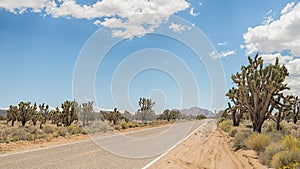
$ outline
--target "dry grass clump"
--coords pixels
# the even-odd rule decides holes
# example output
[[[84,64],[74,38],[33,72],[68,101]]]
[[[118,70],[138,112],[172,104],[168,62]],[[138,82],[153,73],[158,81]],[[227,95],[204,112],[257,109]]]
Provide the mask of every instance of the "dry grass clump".
[[[265,148],[269,146],[271,142],[271,141],[270,137],[264,134],[259,133],[255,133],[251,135],[250,135],[245,142],[246,147],[249,149],[251,149],[257,152],[258,154],[265,151]]]
[[[218,123],[218,127],[222,129],[223,131],[228,132],[231,130],[232,126],[232,122],[229,120],[224,120]]]
[[[236,134],[234,136],[233,144],[233,148],[236,150],[243,149],[247,149],[245,142],[249,136],[253,133],[251,129],[250,129],[244,128],[246,129],[238,129]]]

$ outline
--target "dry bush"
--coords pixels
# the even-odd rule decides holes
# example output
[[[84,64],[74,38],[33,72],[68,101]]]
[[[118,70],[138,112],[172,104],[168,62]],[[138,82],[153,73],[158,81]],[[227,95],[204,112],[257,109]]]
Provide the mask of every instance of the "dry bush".
[[[222,129],[223,131],[228,132],[230,131],[232,126],[232,122],[229,120],[225,120],[221,121],[218,125],[218,127]]]
[[[234,137],[233,144],[233,148],[236,150],[243,149],[247,149],[246,145],[245,144],[245,140],[253,133],[251,129],[239,129],[235,135]]]
[[[300,147],[300,141],[298,139],[291,135],[288,135],[286,136],[281,139],[281,143],[284,149],[286,150],[299,149]]]
[[[294,149],[287,151],[288,150],[280,152],[274,155],[271,161],[272,167],[277,168],[284,168],[285,166],[289,166],[291,163],[298,162],[299,164],[300,160],[300,150],[298,149]],[[297,168],[299,166],[298,164]]]
[[[124,122],[121,123],[121,128],[123,129],[127,129],[129,127],[128,123]]]
[[[264,134],[259,133],[255,133],[251,135],[250,135],[245,142],[246,145],[248,149],[251,149],[255,151],[259,154],[260,152],[264,152],[265,148],[269,146],[271,142],[271,141],[270,137]]]
[[[43,129],[45,133],[50,134],[50,133],[54,133],[55,132],[55,128],[51,126],[45,126]]]
[[[259,161],[263,164],[269,167],[271,167],[271,161],[273,156],[278,153],[282,151],[283,149],[281,145],[277,144],[272,144],[270,145],[266,148],[264,152],[259,154]]]
[[[238,132],[238,128],[234,128],[230,130],[228,134],[229,134],[230,137],[234,137],[237,133]]]

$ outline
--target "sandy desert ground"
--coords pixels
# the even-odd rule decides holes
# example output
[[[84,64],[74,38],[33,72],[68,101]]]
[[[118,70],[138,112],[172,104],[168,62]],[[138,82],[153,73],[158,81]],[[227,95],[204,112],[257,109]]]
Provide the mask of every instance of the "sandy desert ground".
[[[186,169],[190,168],[193,169],[197,168],[202,169],[249,169],[267,169],[267,167],[260,164],[254,151],[248,151],[241,150],[237,151],[233,151],[230,144],[230,139],[228,135],[219,129],[217,129],[213,132],[212,132],[214,128],[212,123],[211,129],[207,128],[200,128],[196,133],[192,135],[186,140],[182,143],[176,147],[166,155],[158,160],[158,161],[149,167],[152,169],[159,168],[172,169],[176,168],[181,169]]]

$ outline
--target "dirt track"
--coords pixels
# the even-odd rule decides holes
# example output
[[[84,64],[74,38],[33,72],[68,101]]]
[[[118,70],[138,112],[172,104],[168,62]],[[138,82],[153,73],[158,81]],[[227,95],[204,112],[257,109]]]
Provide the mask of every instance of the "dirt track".
[[[179,145],[169,153],[151,166],[149,168],[184,168],[217,169],[234,169],[255,168],[259,169],[263,168],[267,168],[258,163],[257,159],[250,158],[249,156],[255,156],[255,153],[251,151],[240,151],[236,152],[232,150],[230,143],[229,137],[224,133],[218,129],[208,139],[204,139],[210,134],[204,129],[200,129],[195,135],[193,135],[181,144]]]

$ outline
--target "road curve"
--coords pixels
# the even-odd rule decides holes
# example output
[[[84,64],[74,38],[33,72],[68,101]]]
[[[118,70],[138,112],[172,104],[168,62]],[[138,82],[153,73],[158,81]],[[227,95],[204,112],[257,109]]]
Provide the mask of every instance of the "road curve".
[[[205,126],[208,120],[180,123],[174,125],[155,128],[122,134],[117,135],[94,138],[90,140],[80,142],[34,150],[30,151],[4,155],[0,155],[0,168],[11,169],[20,168],[24,169],[28,168],[32,169],[43,168],[62,168],[66,169],[85,168],[110,168],[120,168],[125,169],[142,168],[161,154],[165,152],[193,131],[201,126]]]

